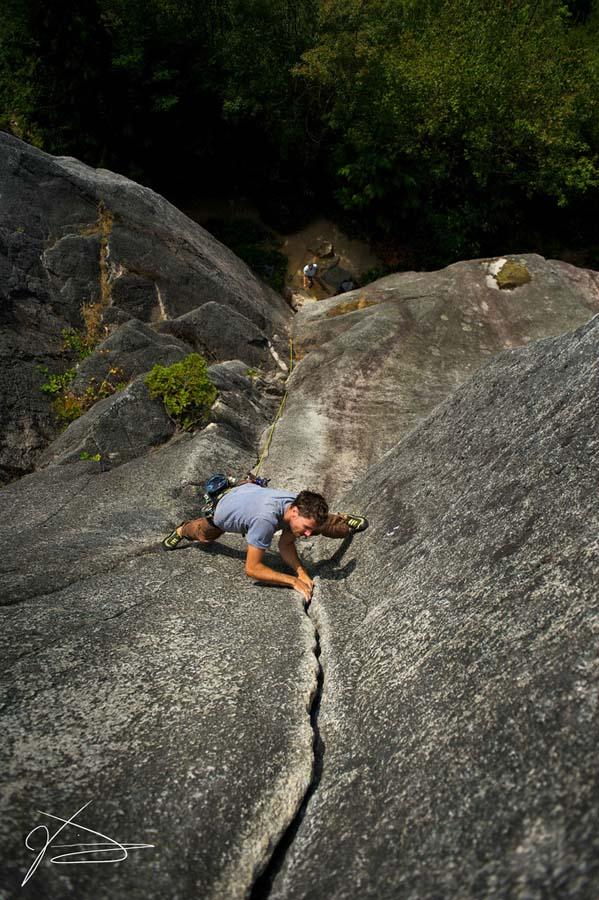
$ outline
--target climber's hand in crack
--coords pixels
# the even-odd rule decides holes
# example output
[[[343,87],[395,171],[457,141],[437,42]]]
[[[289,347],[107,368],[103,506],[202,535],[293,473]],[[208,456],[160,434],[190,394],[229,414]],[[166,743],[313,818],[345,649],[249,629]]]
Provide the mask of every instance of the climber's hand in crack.
[[[263,562],[265,550],[250,545],[247,549],[245,571],[249,578],[265,583],[289,586],[300,593],[309,602],[312,596],[313,584],[293,548],[295,559],[292,564],[292,554],[285,553],[285,548],[281,553],[285,561],[296,570],[298,575],[294,576],[274,570]]]
[[[304,598],[308,603],[311,601],[313,589],[313,585],[310,580],[310,584],[307,583],[298,576],[294,581],[293,587],[298,593],[302,594]]]
[[[282,559],[296,574],[295,582],[293,585],[294,589],[303,594],[306,600],[310,601],[313,590],[313,582],[298,555],[295,543],[296,537],[301,535],[308,536],[312,531],[309,520],[302,521],[297,535],[291,530],[283,530],[279,543],[279,551]]]
[[[309,587],[311,596],[314,588],[314,583],[307,571],[302,567],[300,566],[297,571],[297,575],[298,579],[304,583]]]

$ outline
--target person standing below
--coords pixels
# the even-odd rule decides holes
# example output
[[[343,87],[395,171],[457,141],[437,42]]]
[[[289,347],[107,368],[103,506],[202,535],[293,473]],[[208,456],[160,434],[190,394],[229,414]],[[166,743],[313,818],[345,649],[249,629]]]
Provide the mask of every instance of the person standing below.
[[[318,266],[316,260],[314,256],[312,262],[303,267],[303,285],[304,289],[312,289],[314,280],[318,271]]]
[[[227,532],[244,534],[247,542],[245,574],[252,579],[269,584],[287,585],[302,594],[306,601],[311,601],[313,582],[298,555],[295,545],[296,538],[317,535],[340,539],[365,530],[369,523],[364,517],[347,514],[330,514],[324,497],[314,492],[302,491],[297,495],[287,491],[263,487],[253,483],[246,483],[228,490],[218,502],[212,517],[204,517],[182,523],[161,542],[165,550],[175,550],[182,539],[211,543]],[[264,555],[278,529],[283,530],[278,545],[280,556],[295,575],[278,572],[264,563]]]

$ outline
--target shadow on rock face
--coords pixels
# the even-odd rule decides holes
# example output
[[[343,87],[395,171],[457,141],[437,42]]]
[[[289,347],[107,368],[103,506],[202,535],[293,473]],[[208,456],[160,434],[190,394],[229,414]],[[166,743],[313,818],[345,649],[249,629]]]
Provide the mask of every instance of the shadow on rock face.
[[[240,578],[243,574],[243,564],[245,561],[245,552],[241,549],[236,549],[216,541],[214,543],[208,544],[203,544],[199,542],[191,542],[179,546],[173,553],[179,553],[187,551],[202,554],[208,557],[218,557],[220,556],[240,561],[242,565],[240,569]]]
[[[314,565],[314,571],[321,579],[338,581],[343,580],[349,577],[355,569],[357,562],[355,558],[348,561],[340,569],[340,564],[352,544],[354,540],[355,535],[350,535],[342,540],[331,556],[327,558],[322,558]],[[322,546],[319,551],[322,552],[324,548]]]
[[[598,316],[575,331],[496,356],[455,392],[347,493],[342,505],[368,515],[371,525],[353,544],[357,566],[341,582],[325,577],[333,559],[323,544],[313,548],[324,578],[310,612],[319,630],[326,678],[318,726],[328,749],[322,780],[272,888],[271,900],[299,900],[308,896],[398,898],[595,897],[599,891],[596,747],[599,743],[597,589],[599,578],[597,475],[599,468],[599,320]]]
[[[5,425],[0,440],[0,474],[31,471],[42,448],[59,433],[48,396],[39,389],[42,380],[36,366],[42,363],[54,374],[62,370],[62,329],[84,330],[85,317],[92,309],[99,328],[104,311],[111,323],[124,323],[135,315],[147,324],[135,328],[147,330],[148,324],[176,319],[211,302],[212,306],[204,317],[206,350],[220,359],[230,355],[234,340],[227,337],[227,315],[235,324],[235,338],[261,366],[269,361],[268,339],[284,335],[292,313],[283,298],[258,279],[228,248],[153,191],[115,173],[94,169],[74,159],[50,156],[8,134],[0,132],[0,193],[2,197],[3,241],[0,250],[0,271],[7,270],[2,306],[6,327],[0,336],[0,417]],[[82,367],[101,380],[102,360],[98,358]],[[130,378],[144,370],[141,360],[130,354]],[[244,342],[244,328],[250,338],[259,336],[267,345],[266,349]],[[104,350],[118,362],[117,348],[110,341]],[[167,338],[153,337],[158,346],[168,344]],[[132,335],[126,326],[121,336]],[[176,340],[170,352],[176,357]]]

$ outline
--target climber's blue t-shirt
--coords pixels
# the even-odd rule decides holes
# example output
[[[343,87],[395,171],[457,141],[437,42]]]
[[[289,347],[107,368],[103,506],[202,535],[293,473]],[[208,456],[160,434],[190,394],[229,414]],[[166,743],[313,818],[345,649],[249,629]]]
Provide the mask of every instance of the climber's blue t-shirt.
[[[283,528],[283,515],[297,495],[287,491],[261,487],[251,483],[234,488],[226,493],[217,505],[213,519],[216,526],[224,531],[245,534],[248,545],[267,550],[276,531]]]

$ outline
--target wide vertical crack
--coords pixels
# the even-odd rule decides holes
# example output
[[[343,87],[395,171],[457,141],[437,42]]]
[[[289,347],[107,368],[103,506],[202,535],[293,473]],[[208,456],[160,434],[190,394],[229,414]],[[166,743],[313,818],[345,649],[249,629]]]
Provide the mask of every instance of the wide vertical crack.
[[[100,257],[99,261],[100,271],[100,302],[103,310],[112,304],[111,290],[111,276],[109,263],[110,249],[109,243],[114,223],[114,216],[109,210],[101,199],[98,206],[98,231],[100,235]]]
[[[318,787],[321,780],[324,763],[325,746],[320,734],[318,723],[319,714],[324,682],[324,672],[320,660],[321,652],[320,635],[317,627],[309,612],[309,606],[305,605],[305,612],[313,624],[315,637],[315,647],[314,652],[318,665],[317,684],[310,711],[310,719],[313,732],[313,762],[312,777],[301,805],[293,819],[281,837],[272,854],[269,862],[263,872],[255,881],[249,896],[250,900],[264,900],[270,895],[275,879],[282,867],[288,852],[294,841],[311,799]]]
[[[320,660],[321,654],[320,634],[316,622],[311,616],[309,603],[304,603],[304,611],[313,625],[315,642],[314,653],[318,666],[316,688],[310,708],[310,720],[313,733],[313,758],[312,775],[302,802],[293,818],[278,841],[265,868],[253,883],[248,900],[265,900],[270,896],[275,880],[283,865],[304,818],[310,801],[321,781],[324,764],[325,746],[320,733],[318,722],[324,683],[324,671]],[[271,439],[287,399],[287,379],[285,392],[277,413],[269,431],[265,447],[255,469],[256,474],[268,453]],[[293,372],[293,345],[290,339],[291,354],[290,358],[289,375]],[[269,341],[269,348],[276,361],[281,364]],[[344,553],[347,546],[346,538],[341,547]],[[287,368],[283,363],[281,367]]]

